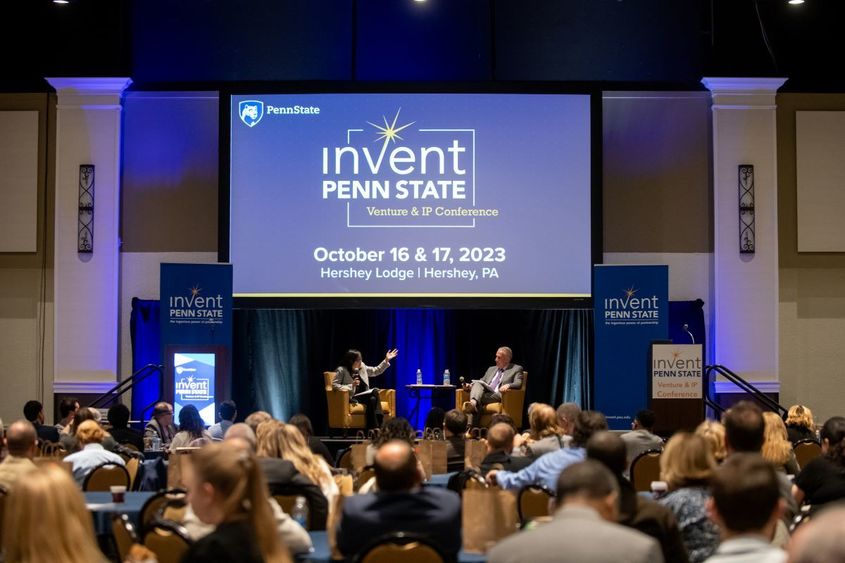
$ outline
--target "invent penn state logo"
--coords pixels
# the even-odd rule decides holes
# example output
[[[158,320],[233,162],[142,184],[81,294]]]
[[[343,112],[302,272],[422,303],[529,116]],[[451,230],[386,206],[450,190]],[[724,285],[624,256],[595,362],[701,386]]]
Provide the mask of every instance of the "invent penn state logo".
[[[257,100],[246,100],[239,102],[239,115],[242,122],[251,128],[258,124],[261,120],[264,114],[264,102]]]

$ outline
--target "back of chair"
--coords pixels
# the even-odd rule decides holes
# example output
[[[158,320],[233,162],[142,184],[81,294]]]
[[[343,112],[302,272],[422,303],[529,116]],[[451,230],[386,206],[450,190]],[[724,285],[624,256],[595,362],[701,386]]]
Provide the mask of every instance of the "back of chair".
[[[0,535],[2,535],[3,525],[3,521],[5,513],[5,507],[6,499],[8,494],[8,490],[4,486],[0,485]]]
[[[661,452],[656,450],[649,450],[637,456],[632,462],[630,468],[630,480],[636,491],[638,492],[651,491],[651,482],[660,480],[660,458]]]
[[[132,545],[139,542],[135,529],[129,518],[126,514],[114,514],[112,517],[112,531],[120,561],[125,561]]]
[[[803,469],[812,460],[821,455],[821,447],[815,440],[809,439],[798,441],[794,446],[794,451],[799,467]]]
[[[130,477],[128,472],[125,467],[113,464],[103,464],[94,468],[86,477],[83,483],[83,491],[109,491],[111,486],[116,486],[121,485],[127,487],[128,491],[130,484]]]
[[[517,503],[520,522],[524,524],[528,521],[551,514],[550,502],[555,496],[545,488],[533,486],[529,486],[520,490]]]
[[[166,505],[180,502],[184,503],[186,498],[186,491],[183,489],[170,489],[160,492],[150,497],[143,505],[140,512],[140,521],[142,529],[144,533],[151,527],[156,518],[163,510]]]
[[[278,494],[272,496],[277,502],[285,513],[292,516],[296,502],[297,495],[285,495]],[[308,521],[304,527],[307,531],[312,529],[311,522],[311,514],[312,510],[310,505],[307,501],[307,497],[305,497],[308,508]]]
[[[61,458],[65,457],[68,453],[62,446],[60,443],[56,442],[42,441],[39,446],[40,456],[45,457],[56,457]]]
[[[396,532],[378,539],[362,550],[353,560],[357,563],[394,563],[398,561],[405,563],[442,563],[446,561],[445,556],[434,543],[419,535]]]
[[[136,479],[138,472],[140,464],[140,460],[136,458],[130,458],[126,463],[126,469],[129,474],[130,482],[129,490],[135,490]]]
[[[375,470],[373,466],[364,467],[358,475],[355,484],[355,490],[357,490],[371,479],[375,477]]]
[[[354,471],[353,470],[352,455],[352,450],[350,447],[343,451],[343,452],[338,459],[337,466],[338,468],[345,469],[350,472]]]
[[[175,523],[162,520],[156,520],[144,536],[144,545],[156,554],[158,563],[180,563],[185,553],[192,543],[185,528]]]

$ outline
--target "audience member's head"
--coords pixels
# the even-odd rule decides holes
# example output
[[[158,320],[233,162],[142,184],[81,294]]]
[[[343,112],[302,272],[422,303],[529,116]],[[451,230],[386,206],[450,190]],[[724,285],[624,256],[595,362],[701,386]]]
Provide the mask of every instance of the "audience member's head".
[[[23,410],[24,418],[34,424],[43,424],[44,419],[43,406],[38,400],[30,400],[25,403]]]
[[[716,463],[720,463],[726,458],[727,454],[725,446],[725,431],[724,427],[720,422],[712,420],[705,420],[695,429],[695,434],[701,436],[707,442]]]
[[[439,407],[432,407],[427,414],[424,425],[424,432],[427,434],[433,434],[441,436],[445,418],[445,410]]]
[[[83,446],[94,443],[98,444],[102,443],[105,436],[105,432],[97,422],[93,420],[84,420],[76,429],[75,435],[81,445]]]
[[[158,422],[160,426],[165,427],[172,425],[174,412],[173,407],[171,404],[162,401],[157,403],[154,407],[152,414],[153,418]]]
[[[255,536],[257,545],[265,561],[288,561],[286,551],[280,542],[268,500],[267,484],[255,457],[224,442],[210,444],[192,454],[183,475],[188,494],[188,500],[194,512],[201,521],[217,526],[222,523],[244,521]]]
[[[632,425],[633,429],[643,429],[652,432],[655,424],[656,418],[655,413],[648,409],[643,409],[636,414]]]
[[[785,424],[779,415],[773,412],[768,411],[763,413],[764,421],[764,441],[761,451],[762,457],[767,461],[777,467],[785,465],[790,459],[792,455],[792,443],[789,441]]]
[[[5,562],[44,562],[87,563],[105,560],[97,545],[91,515],[86,507],[84,497],[67,471],[55,464],[47,464],[28,473],[25,478],[18,480],[6,499],[3,527],[3,543],[5,550]]]
[[[324,472],[321,459],[311,451],[300,431],[295,426],[276,420],[269,420],[260,424],[256,433],[257,453],[259,457],[277,458],[290,461],[299,472],[307,477],[313,482],[318,485],[324,482],[327,478]]]
[[[562,471],[558,479],[556,503],[559,507],[580,506],[588,506],[597,511],[604,520],[615,522],[618,516],[618,507],[619,487],[616,479],[610,471],[600,462],[591,460],[581,462],[570,465]]]
[[[823,453],[829,459],[845,468],[845,417],[835,416],[827,420],[824,424],[820,432],[821,445]]]
[[[255,455],[257,447],[257,441],[255,433],[250,426],[244,423],[235,423],[229,428],[224,437],[224,441],[236,440],[240,440],[247,444],[251,453]]]
[[[113,428],[120,429],[124,429],[128,427],[130,416],[130,411],[128,407],[121,403],[117,403],[108,410],[107,419]]]
[[[81,424],[86,421],[90,421],[97,422],[96,409],[88,407],[82,407],[77,410],[70,425],[70,432],[72,435],[76,435]]]
[[[491,416],[490,421],[487,428],[489,428],[496,424],[501,423],[505,423],[511,426],[516,433],[518,430],[512,417],[505,413],[496,413]]]
[[[723,418],[726,434],[726,448],[729,453],[741,452],[760,453],[764,440],[764,421],[761,409],[755,404],[749,401],[740,401],[730,408],[725,414]]]
[[[799,527],[789,544],[789,563],[837,563],[845,561],[845,506],[840,505],[823,510]]]
[[[588,459],[592,459],[601,463],[611,471],[616,477],[620,477],[627,468],[627,451],[625,443],[620,436],[612,432],[602,431],[594,434],[588,441],[586,447],[586,454]]]
[[[59,403],[59,411],[61,419],[66,424],[68,424],[76,412],[80,407],[78,400],[72,397],[66,397]]]
[[[513,427],[505,423],[497,423],[489,428],[486,439],[488,452],[501,451],[509,454],[513,451],[515,434]]]
[[[667,483],[669,490],[674,490],[686,487],[707,485],[712,477],[716,464],[709,447],[702,437],[688,432],[678,432],[668,442],[660,458],[661,479]]]
[[[232,421],[236,418],[237,412],[237,408],[235,402],[231,400],[225,400],[219,405],[218,412],[219,416],[221,420]]]
[[[17,420],[10,424],[6,431],[5,443],[11,456],[22,458],[33,458],[37,450],[37,433],[32,423],[26,420]]]
[[[607,422],[604,414],[597,411],[582,411],[576,416],[572,439],[572,443],[573,447],[585,447],[587,442],[594,433],[608,429]]]
[[[468,416],[461,410],[457,409],[453,409],[445,412],[444,423],[445,434],[447,437],[454,436],[461,436],[466,432],[468,421]]]
[[[789,407],[785,424],[788,426],[796,426],[805,428],[815,433],[815,424],[811,410],[809,407],[798,404]]]
[[[257,411],[252,413],[246,417],[245,422],[248,425],[256,432],[259,425],[263,422],[274,419],[268,412],[264,411]]]
[[[314,436],[314,432],[312,423],[310,419],[306,414],[298,413],[291,417],[288,423],[297,427],[306,440]]]
[[[396,417],[384,421],[380,432],[374,442],[374,446],[377,448],[386,443],[393,440],[401,440],[406,442],[413,446],[415,441],[416,434],[413,428],[405,418],[401,417]]]
[[[530,437],[534,440],[539,440],[546,437],[560,434],[560,429],[558,425],[557,414],[553,407],[547,404],[539,403],[535,403],[529,414],[529,419]]]
[[[775,526],[783,510],[782,502],[780,498],[778,478],[773,465],[757,454],[749,453],[739,453],[728,458],[715,472],[710,484],[712,499],[709,503],[711,517],[721,530],[723,539],[742,534],[756,534],[769,538],[773,535]]]
[[[563,434],[573,436],[575,420],[581,411],[580,407],[576,403],[569,402],[560,404],[556,411],[559,425]]]
[[[194,438],[201,438],[205,429],[205,424],[199,413],[198,409],[193,405],[190,404],[183,407],[179,413],[179,431],[188,433]]]
[[[391,440],[382,445],[376,453],[374,466],[376,483],[379,490],[388,492],[405,491],[412,489],[420,484],[421,477],[417,467],[417,461],[412,448],[405,440]]]

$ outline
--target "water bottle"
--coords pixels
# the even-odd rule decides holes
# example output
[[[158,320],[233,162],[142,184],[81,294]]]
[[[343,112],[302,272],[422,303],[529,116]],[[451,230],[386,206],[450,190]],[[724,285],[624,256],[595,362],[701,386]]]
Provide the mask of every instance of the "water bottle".
[[[416,384],[418,385],[422,385],[423,381],[421,368],[416,371]]]
[[[297,496],[292,510],[291,517],[304,528],[308,529],[308,507],[304,496]]]
[[[451,384],[450,381],[450,373],[449,369],[445,369],[443,373],[443,385],[447,386]]]

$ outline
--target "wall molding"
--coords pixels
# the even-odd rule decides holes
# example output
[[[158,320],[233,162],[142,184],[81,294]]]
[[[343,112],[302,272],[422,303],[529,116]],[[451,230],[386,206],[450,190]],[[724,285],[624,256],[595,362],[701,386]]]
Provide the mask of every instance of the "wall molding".
[[[53,381],[53,394],[77,394],[81,395],[92,394],[102,394],[107,392],[117,384],[117,381]]]
[[[714,384],[716,394],[720,395],[725,394],[740,394],[745,393],[745,391],[730,381],[716,381]],[[764,393],[780,393],[780,381],[749,381],[749,383],[759,390]]]

